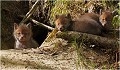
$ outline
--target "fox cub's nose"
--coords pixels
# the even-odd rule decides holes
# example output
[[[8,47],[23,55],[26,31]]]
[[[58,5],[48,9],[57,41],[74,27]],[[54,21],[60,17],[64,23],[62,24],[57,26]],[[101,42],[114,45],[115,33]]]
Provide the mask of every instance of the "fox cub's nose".
[[[61,26],[60,31],[63,31],[65,29],[62,27]]]
[[[22,34],[19,38],[19,40],[24,41],[25,40],[25,36],[23,35]]]

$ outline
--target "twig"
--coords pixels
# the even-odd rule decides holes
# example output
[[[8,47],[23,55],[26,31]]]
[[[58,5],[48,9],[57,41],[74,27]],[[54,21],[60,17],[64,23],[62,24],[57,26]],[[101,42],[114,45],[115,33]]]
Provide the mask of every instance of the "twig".
[[[54,28],[44,24],[37,21],[31,18],[30,17],[30,21],[31,21],[37,25],[47,28],[47,29],[52,31]]]
[[[20,23],[20,24],[23,23],[25,23],[28,19],[29,21],[29,19],[34,12],[37,8],[38,6],[39,0],[37,0],[30,10],[23,19]]]
[[[32,18],[29,18],[30,22],[31,21],[37,25],[38,25],[47,29],[52,31],[53,29],[54,31],[54,28],[44,24],[39,22]],[[19,15],[20,18],[23,18],[25,16],[23,15]]]

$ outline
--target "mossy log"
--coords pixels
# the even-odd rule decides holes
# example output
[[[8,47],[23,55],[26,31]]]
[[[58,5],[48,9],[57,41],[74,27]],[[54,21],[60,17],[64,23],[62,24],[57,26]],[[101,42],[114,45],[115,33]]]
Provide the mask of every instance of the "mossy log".
[[[108,38],[95,35],[84,33],[70,31],[68,32],[58,32],[56,36],[56,37],[61,38],[62,38],[69,41],[70,42],[76,40],[78,42],[82,42],[86,44],[96,45],[96,46],[105,48],[108,49],[106,48],[111,49],[117,50],[118,48],[118,40],[114,39],[110,39]]]

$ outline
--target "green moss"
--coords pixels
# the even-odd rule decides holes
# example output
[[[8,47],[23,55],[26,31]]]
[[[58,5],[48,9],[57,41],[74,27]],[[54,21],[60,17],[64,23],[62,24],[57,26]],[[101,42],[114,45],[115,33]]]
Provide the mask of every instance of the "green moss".
[[[114,16],[112,21],[113,27],[116,28],[114,29],[119,28],[120,22],[120,18],[117,14],[117,16]]]
[[[55,6],[52,8],[50,18],[51,23],[54,23],[53,21],[55,20],[55,15],[64,14],[65,14],[69,13],[69,9],[68,11],[66,7],[67,7],[67,1],[63,0],[56,0],[55,2]],[[53,25],[55,24],[51,24]]]

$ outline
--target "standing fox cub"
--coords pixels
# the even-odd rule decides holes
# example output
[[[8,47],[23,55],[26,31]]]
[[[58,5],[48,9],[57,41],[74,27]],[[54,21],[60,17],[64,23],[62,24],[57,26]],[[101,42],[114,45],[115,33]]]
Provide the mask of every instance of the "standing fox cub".
[[[96,21],[92,19],[91,18],[86,16],[87,17],[82,17],[82,16],[78,18],[80,19],[76,19],[75,21],[72,21],[70,14],[66,14],[68,15],[62,15],[56,16],[56,19],[55,24],[58,30],[62,31],[67,30],[69,30],[81,32],[85,33],[94,34],[98,35],[101,34],[102,28],[100,24]]]
[[[28,25],[24,24],[18,25],[15,23],[14,24],[14,33],[13,33],[16,41],[15,42],[15,48],[18,49],[23,49],[30,48],[34,48],[38,47],[38,46],[37,42],[34,41],[32,37],[32,35],[31,24],[26,24]]]

